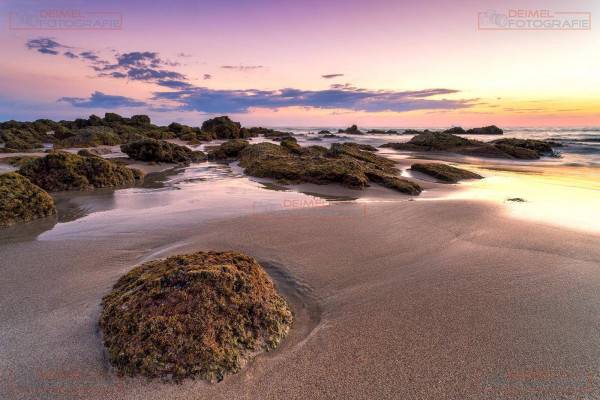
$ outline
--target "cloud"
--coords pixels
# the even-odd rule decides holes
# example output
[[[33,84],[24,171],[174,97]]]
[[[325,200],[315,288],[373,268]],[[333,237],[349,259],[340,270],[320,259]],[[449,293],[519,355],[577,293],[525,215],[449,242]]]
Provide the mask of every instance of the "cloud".
[[[104,108],[108,109],[122,107],[138,107],[145,106],[147,103],[123,96],[108,95],[98,91],[94,91],[89,98],[67,97],[63,97],[58,100],[60,102],[65,102],[70,104],[75,107],[86,108]]]
[[[161,80],[158,80],[156,83],[161,86],[174,89],[185,89],[193,87],[192,85],[184,81],[172,80],[165,79]]]
[[[208,80],[212,79],[212,75],[210,74],[204,74],[203,77],[204,80]]]
[[[67,48],[67,46],[62,45],[51,38],[43,37],[35,39],[31,39],[26,42],[26,47],[31,50],[35,50],[43,54],[54,55],[58,55],[61,48]]]
[[[246,72],[244,71],[249,71],[256,70],[264,68],[264,66],[260,65],[245,66],[243,65],[236,66],[230,65],[224,65],[219,68],[225,69],[241,71]]]
[[[451,89],[429,89],[414,91],[377,91],[358,88],[347,88],[310,91],[288,88],[273,91],[252,89],[246,90],[220,90],[198,87],[191,87],[187,89],[170,92],[157,92],[154,96],[154,100],[166,100],[178,103],[177,110],[196,111],[211,113],[243,113],[248,112],[250,108],[265,108],[276,109],[286,107],[304,107],[328,109],[344,109],[356,111],[375,112],[389,111],[396,112],[403,112],[417,110],[427,110],[467,108],[473,106],[476,99],[434,99],[430,97],[446,94],[453,94],[459,91]]]
[[[72,59],[79,58],[79,56],[70,51],[67,51],[62,54],[67,57]]]
[[[327,79],[331,79],[344,76],[345,75],[340,73],[336,73],[334,74],[329,74],[321,75],[322,78]]]

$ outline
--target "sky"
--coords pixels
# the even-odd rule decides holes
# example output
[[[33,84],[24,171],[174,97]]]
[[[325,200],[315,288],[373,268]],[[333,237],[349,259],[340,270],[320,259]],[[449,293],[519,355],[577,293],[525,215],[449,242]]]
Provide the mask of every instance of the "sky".
[[[167,124],[173,121],[196,125],[216,115],[228,115],[246,125],[282,127],[302,126],[431,127],[496,125],[501,126],[600,126],[600,33],[591,22],[600,12],[600,2],[595,0],[566,2],[557,0],[485,1],[319,0],[261,0],[141,1],[5,0],[0,3],[0,45],[3,55],[0,65],[0,120],[70,119],[113,111],[123,115],[148,114],[156,123]]]

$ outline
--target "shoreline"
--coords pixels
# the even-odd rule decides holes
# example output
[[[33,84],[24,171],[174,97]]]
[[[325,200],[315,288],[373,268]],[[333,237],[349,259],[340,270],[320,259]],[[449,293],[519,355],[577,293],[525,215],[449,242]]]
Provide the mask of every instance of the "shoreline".
[[[495,205],[460,200],[434,204],[430,202],[375,203],[365,217],[356,203],[335,204],[346,211],[340,219],[325,218],[327,211],[324,207],[268,213],[269,218],[253,215],[215,220],[181,230],[168,227],[156,237],[50,240],[2,245],[5,284],[0,338],[15,345],[1,350],[4,369],[12,369],[19,387],[50,391],[55,385],[88,398],[192,398],[273,397],[306,398],[320,395],[387,398],[419,394],[426,397],[449,398],[485,393],[478,382],[474,387],[471,374],[488,370],[527,369],[570,368],[576,373],[588,373],[600,355],[600,335],[589,335],[596,325],[579,326],[589,314],[600,312],[600,280],[597,276],[600,236],[505,219]],[[279,286],[287,279],[310,291],[321,311],[319,321],[309,335],[291,346],[286,339],[280,350],[259,357],[236,375],[227,377],[222,383],[186,382],[179,386],[116,377],[102,366],[102,345],[96,328],[100,300],[118,277],[147,258],[207,249],[242,251],[259,259],[272,273],[274,265],[285,273],[271,275]],[[67,376],[51,379],[30,371],[63,371]],[[509,313],[514,320],[509,327],[502,324]],[[72,369],[82,371],[79,378],[68,377]],[[540,314],[535,317],[519,308],[525,307]],[[82,387],[81,374],[89,384]],[[452,361],[444,354],[455,354]],[[17,293],[29,293],[24,299]]]

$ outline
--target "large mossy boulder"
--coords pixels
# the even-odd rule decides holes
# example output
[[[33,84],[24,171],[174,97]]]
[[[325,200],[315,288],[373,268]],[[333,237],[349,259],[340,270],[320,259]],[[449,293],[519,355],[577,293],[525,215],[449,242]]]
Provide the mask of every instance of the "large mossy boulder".
[[[135,184],[137,173],[131,169],[98,157],[86,157],[64,152],[54,152],[45,156],[31,161],[22,167],[18,172],[35,184],[48,191],[87,190],[97,188],[125,186]]]
[[[419,163],[411,165],[411,170],[426,174],[446,183],[456,183],[462,180],[469,179],[482,179],[483,177],[470,171],[464,169],[453,167],[449,165],[437,163]]]
[[[175,163],[183,163],[198,162],[206,160],[206,156],[203,152],[197,151],[193,151],[187,147],[160,140],[152,139],[144,139],[125,144],[121,146],[121,150],[132,159],[141,161],[152,162]]]
[[[421,192],[421,188],[415,183],[397,176],[398,172],[393,161],[361,149],[360,145],[352,143],[333,143],[330,149],[319,146],[300,147],[294,140],[287,139],[280,145],[269,143],[260,143],[248,146],[241,151],[239,159],[245,173],[252,176],[271,178],[287,182],[298,183],[306,182],[320,184],[337,183],[352,188],[361,189],[369,186],[369,182],[378,183],[407,194],[416,195]]]
[[[284,298],[279,295],[265,271],[254,258],[235,252],[198,252],[145,263],[135,268],[118,280],[110,294],[103,298],[100,325],[111,364],[122,374],[179,381],[185,378],[197,378],[218,382],[226,375],[239,371],[249,358],[262,351],[275,348],[288,333],[293,319],[292,313]]]
[[[216,138],[221,139],[229,139],[242,138],[241,131],[241,123],[232,121],[228,116],[221,116],[204,121],[201,127],[201,131],[212,134],[214,134]]]
[[[0,174],[0,228],[7,227],[19,222],[27,222],[36,219],[54,215],[56,211],[52,197],[42,189],[32,183],[25,177],[16,173]]]

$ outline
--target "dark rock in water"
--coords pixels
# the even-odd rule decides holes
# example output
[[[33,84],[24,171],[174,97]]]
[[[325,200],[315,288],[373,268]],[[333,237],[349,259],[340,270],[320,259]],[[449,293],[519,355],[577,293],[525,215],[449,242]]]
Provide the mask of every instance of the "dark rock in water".
[[[508,198],[507,201],[512,202],[526,202],[526,200],[522,198],[518,197],[514,197],[516,198]]]
[[[325,135],[331,135],[331,132],[328,130],[322,130],[318,132],[318,134]]]
[[[352,143],[333,143],[330,149],[319,146],[300,147],[295,141],[287,139],[280,145],[269,143],[260,143],[248,146],[240,153],[240,164],[244,169],[246,174],[258,177],[264,177],[296,183],[306,182],[319,184],[338,183],[348,187],[360,189],[368,186],[370,181],[387,186],[404,193],[416,195],[420,193],[421,189],[417,184],[396,176],[398,172],[393,161],[361,149],[359,145]]]
[[[333,134],[324,134],[323,137],[326,138],[340,138],[340,136]]]
[[[528,149],[534,151],[540,155],[552,155],[554,152],[552,147],[559,147],[562,145],[560,143],[537,140],[528,139],[504,138],[491,141],[497,145],[505,145],[523,148]]]
[[[238,157],[240,152],[247,146],[250,145],[248,141],[241,139],[232,139],[216,147],[211,149],[208,153],[208,158],[212,160],[219,160],[234,159]]]
[[[306,140],[310,141],[322,141],[322,138],[318,137],[311,137]]]
[[[252,128],[243,128],[248,131],[251,136],[255,136],[262,135],[266,138],[275,140],[279,140],[290,137],[294,136],[289,132],[278,131],[273,129],[268,128],[256,127]]]
[[[48,191],[85,190],[96,188],[113,187],[131,185],[135,183],[137,173],[131,169],[98,157],[85,157],[64,152],[53,152],[44,157],[33,160],[17,171],[33,183]]]
[[[357,125],[352,125],[352,126],[346,129],[340,129],[339,128],[338,133],[342,133],[358,135],[362,135],[364,133],[358,129]]]
[[[432,131],[428,130],[427,129],[422,131],[413,129],[407,129],[409,130],[405,130],[401,133],[404,135],[418,135],[422,134],[433,133]]]
[[[406,143],[388,143],[381,146],[392,148],[397,150],[416,151],[445,151],[465,155],[481,157],[517,159],[524,159],[528,160],[537,159],[544,155],[552,154],[552,144],[547,142],[517,139],[500,139],[489,143],[463,138],[449,133],[441,132],[425,132],[414,137]],[[551,153],[547,153],[549,148]]]
[[[244,137],[241,131],[241,123],[232,121],[228,116],[221,116],[215,118],[204,121],[201,127],[201,131],[207,133],[214,134],[216,138],[221,139],[229,139],[242,138]]]
[[[456,126],[458,127],[453,127],[443,131],[443,133],[447,133],[455,135],[465,134],[466,132],[462,127]]]
[[[388,130],[384,133],[389,134],[398,134],[398,131],[394,130]]]
[[[293,318],[292,311],[283,297],[278,294],[272,282],[259,263],[253,258],[239,253],[227,252],[199,252],[191,254],[173,256],[162,260],[150,261],[136,267],[117,281],[111,292],[103,298],[100,326],[110,362],[119,373],[132,376],[138,375],[178,382],[186,378],[195,378],[219,382],[226,375],[238,372],[248,360],[258,352],[276,348],[289,331]]]
[[[477,128],[473,128],[466,131],[467,134],[476,135],[501,135],[503,134],[503,130],[494,125],[489,126]]]
[[[4,174],[0,174],[0,228],[7,227],[20,222],[27,222],[36,219],[54,215],[56,211],[52,197],[42,189],[32,183],[25,177],[16,173],[8,173]]]
[[[419,163],[411,165],[411,170],[417,171],[426,174],[444,182],[451,183],[455,183],[465,179],[482,179],[483,177],[470,171],[458,168],[443,164],[435,163]]]
[[[474,144],[474,141],[447,133],[426,131],[415,136],[407,143],[390,143],[382,145],[381,147],[388,147],[400,150],[422,150],[426,151],[437,150],[449,150],[458,147],[468,146]]]
[[[527,148],[521,147],[505,144],[495,144],[494,148],[500,152],[508,155],[513,158],[520,159],[531,160],[540,159],[540,154],[533,150]]]
[[[160,140],[150,139],[145,139],[138,141],[122,145],[120,149],[132,159],[141,161],[173,163],[181,163],[200,162],[206,160],[206,156],[203,152],[197,151],[193,151],[187,147]]]

